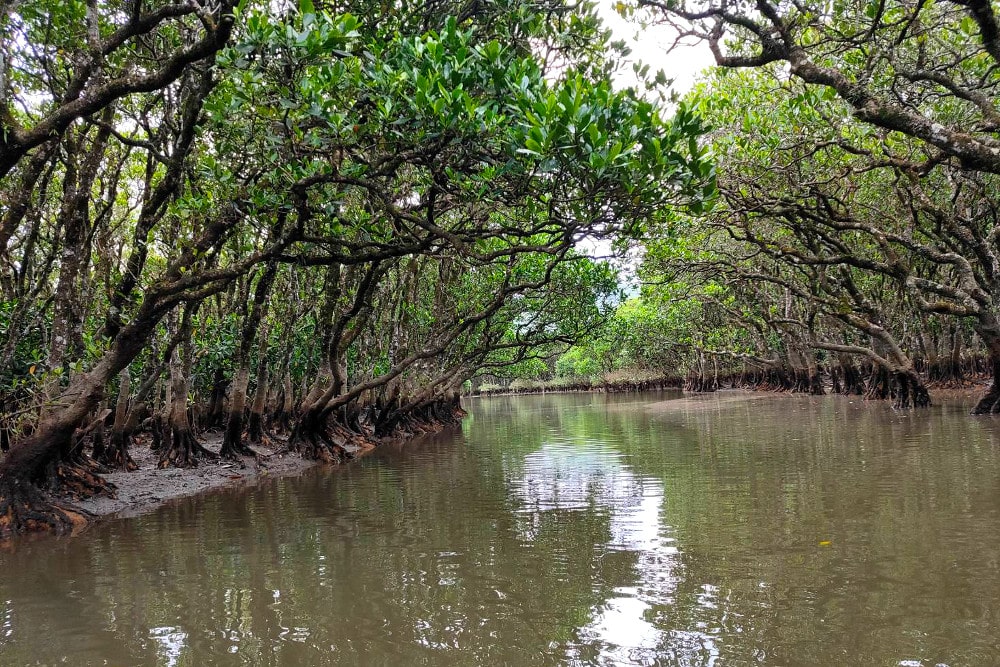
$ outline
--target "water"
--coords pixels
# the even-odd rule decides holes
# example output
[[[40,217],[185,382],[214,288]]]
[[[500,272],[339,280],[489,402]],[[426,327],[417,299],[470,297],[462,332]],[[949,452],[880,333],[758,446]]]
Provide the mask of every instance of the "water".
[[[1000,420],[967,417],[967,406],[948,405],[920,413],[895,413],[884,405],[834,398],[722,394],[684,399],[678,395],[563,395],[475,400],[462,430],[383,450],[350,466],[184,501],[139,518],[104,523],[75,538],[22,541],[0,552],[0,665],[749,665],[1000,665]]]

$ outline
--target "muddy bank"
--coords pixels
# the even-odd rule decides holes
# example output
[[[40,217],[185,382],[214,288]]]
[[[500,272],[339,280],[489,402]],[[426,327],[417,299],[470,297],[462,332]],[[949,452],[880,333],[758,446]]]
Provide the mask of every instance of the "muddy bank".
[[[862,396],[846,396],[839,394],[812,395],[800,392],[772,391],[736,388],[699,393],[686,391],[682,398],[651,402],[646,406],[647,410],[655,412],[675,412],[695,410],[708,410],[739,403],[784,396],[798,398],[809,397],[819,401],[831,397],[842,397],[850,402],[867,403],[878,403],[880,399],[873,399]],[[931,388],[930,393],[932,405],[940,405],[965,406],[971,409],[984,389],[983,385],[970,385],[962,387],[949,387]]]
[[[320,464],[335,465],[357,457],[387,442],[406,441],[459,424],[466,414],[456,392],[447,397],[400,406],[398,397],[373,413],[347,412],[343,422],[325,416],[313,402],[292,430],[290,440],[261,433],[265,446],[235,448],[229,436],[233,431],[209,430],[196,437],[184,410],[172,413],[182,415],[177,424],[170,426],[170,440],[164,440],[159,430],[129,436],[129,452],[119,451],[117,458],[132,471],[106,473],[107,459],[98,453],[98,443],[89,430],[76,430],[70,439],[75,451],[57,466],[53,461],[46,469],[48,487],[38,488],[30,476],[17,477],[7,469],[6,491],[0,488],[0,539],[27,533],[75,534],[93,520],[113,515],[128,516],[146,512],[170,500],[213,490],[253,484],[266,477],[295,475]],[[20,465],[28,473],[39,464],[29,457],[38,455],[27,443],[21,448],[5,455],[0,461],[11,470]],[[105,413],[93,423],[100,425]],[[246,454],[234,460],[236,453]]]
[[[157,468],[158,455],[150,449],[145,439],[139,439],[130,451],[139,467],[138,471],[111,473],[103,476],[117,487],[116,496],[111,498],[101,496],[71,503],[101,518],[114,517],[130,517],[149,512],[175,499],[232,487],[254,485],[265,479],[299,475],[324,463],[304,459],[296,454],[283,453],[286,442],[276,438],[271,446],[255,446],[261,458],[244,457],[238,462],[204,460],[195,469]],[[785,392],[766,392],[741,389],[728,389],[715,392],[686,394],[683,398],[650,402],[645,409],[658,413],[679,411],[706,410],[783,395],[799,397],[804,395]],[[981,385],[970,385],[965,387],[931,389],[932,403],[972,405],[982,390]],[[207,433],[202,444],[213,452],[218,452],[223,435],[220,431]],[[374,450],[353,448],[352,455],[361,456]],[[393,439],[385,444],[394,443],[398,446],[403,440]],[[421,436],[415,433],[406,443]],[[862,397],[854,397],[857,401],[868,402]]]
[[[195,468],[157,468],[159,457],[145,442],[139,440],[130,452],[140,468],[136,471],[111,473],[102,476],[117,487],[115,498],[100,496],[72,503],[98,517],[131,517],[151,511],[174,499],[190,496],[218,489],[255,484],[264,479],[276,477],[293,476],[323,464],[301,458],[298,454],[282,453],[286,442],[275,439],[273,446],[254,446],[261,456],[257,459],[243,456],[239,462],[204,460]],[[218,452],[222,441],[222,431],[207,434],[202,444],[211,451]],[[357,456],[372,450],[358,450],[353,453]]]

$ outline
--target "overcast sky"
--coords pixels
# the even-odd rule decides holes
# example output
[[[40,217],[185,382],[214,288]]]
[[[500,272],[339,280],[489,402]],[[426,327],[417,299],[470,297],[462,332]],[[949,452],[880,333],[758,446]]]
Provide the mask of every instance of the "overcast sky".
[[[692,46],[678,46],[670,53],[666,52],[672,42],[670,33],[664,28],[649,28],[636,35],[640,27],[623,19],[613,8],[616,0],[598,0],[598,11],[616,38],[624,40],[632,50],[629,60],[642,62],[649,65],[651,74],[662,68],[667,77],[675,80],[673,88],[680,95],[689,90],[702,70],[715,64],[707,45],[703,44]],[[633,85],[635,81],[630,68],[621,81],[626,85]]]

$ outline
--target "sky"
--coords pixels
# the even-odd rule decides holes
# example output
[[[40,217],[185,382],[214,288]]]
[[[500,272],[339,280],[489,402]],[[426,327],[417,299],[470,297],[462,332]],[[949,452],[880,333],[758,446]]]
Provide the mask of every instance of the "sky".
[[[685,93],[692,87],[701,71],[715,64],[708,46],[704,44],[690,45],[679,45],[672,52],[666,53],[672,42],[672,35],[667,27],[651,27],[641,31],[639,26],[624,19],[613,9],[618,0],[598,0],[598,13],[613,32],[615,39],[624,40],[632,50],[629,60],[640,61],[650,66],[650,72],[654,73],[661,68],[668,77],[674,79],[673,89],[679,94]],[[623,85],[633,85],[635,81],[630,69],[619,79]]]

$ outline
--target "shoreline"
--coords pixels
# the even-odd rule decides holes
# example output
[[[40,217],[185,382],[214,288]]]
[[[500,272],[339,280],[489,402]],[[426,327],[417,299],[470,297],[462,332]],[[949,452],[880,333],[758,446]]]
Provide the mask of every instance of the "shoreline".
[[[119,518],[130,518],[152,512],[176,500],[233,488],[254,486],[268,479],[294,477],[321,466],[332,465],[324,462],[304,459],[295,454],[281,454],[286,441],[275,438],[271,446],[254,446],[261,455],[260,459],[243,456],[239,462],[204,460],[195,468],[157,468],[158,455],[149,448],[147,439],[140,437],[130,451],[139,469],[132,472],[112,472],[101,476],[117,486],[115,498],[99,496],[80,501],[64,500],[69,506],[81,509],[93,515],[88,525]],[[937,405],[969,401],[986,387],[982,385],[972,385],[960,388],[950,387],[931,388],[932,403]],[[742,394],[744,398],[775,396],[806,396],[800,393],[777,392],[742,389],[727,389],[716,392],[683,392],[691,397],[725,394]],[[532,392],[467,397],[472,398],[489,398],[501,396],[529,396],[547,393],[639,393],[643,391],[607,391],[587,390]],[[216,453],[221,446],[222,431],[215,431],[207,433],[201,444]],[[350,451],[358,458],[378,449],[357,447]],[[428,433],[415,433],[407,438],[389,440],[385,444],[402,441],[408,443]],[[339,465],[351,464],[351,459]]]
[[[801,396],[814,396],[818,398],[833,396],[843,396],[875,401],[888,399],[870,399],[862,395],[845,394],[829,391],[821,395],[814,395],[803,392],[784,390],[758,389],[750,387],[721,387],[712,391],[699,391],[683,389],[681,386],[667,385],[644,388],[620,387],[605,385],[597,385],[591,388],[540,388],[520,389],[512,391],[463,394],[463,398],[474,399],[520,396],[538,396],[550,394],[590,393],[599,394],[620,394],[654,392],[677,392],[692,396],[708,396],[722,392],[745,392],[749,394]],[[970,381],[960,386],[930,383],[926,385],[934,405],[936,395],[948,401],[957,397],[975,399],[976,392],[986,392],[991,385],[987,379],[982,381]]]
[[[304,459],[296,454],[280,454],[286,442],[276,438],[271,446],[253,446],[260,455],[259,460],[249,456],[241,457],[240,461],[202,460],[195,468],[157,468],[158,455],[150,449],[145,439],[140,439],[129,451],[140,468],[131,472],[113,472],[100,475],[116,486],[115,497],[97,496],[83,500],[64,500],[73,507],[81,509],[93,515],[89,525],[115,518],[129,518],[152,512],[175,500],[227,489],[256,485],[267,479],[296,476],[323,465],[330,465],[323,462]],[[201,444],[216,453],[221,445],[222,435],[221,431],[208,433]],[[375,448],[357,448],[352,453],[359,458]]]

